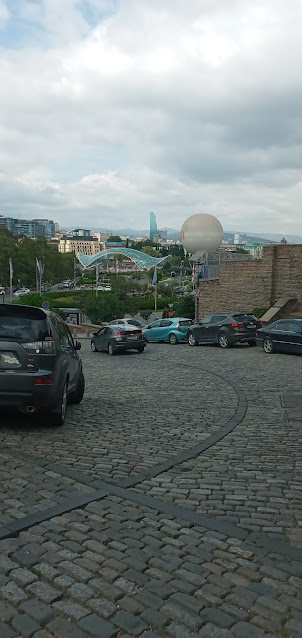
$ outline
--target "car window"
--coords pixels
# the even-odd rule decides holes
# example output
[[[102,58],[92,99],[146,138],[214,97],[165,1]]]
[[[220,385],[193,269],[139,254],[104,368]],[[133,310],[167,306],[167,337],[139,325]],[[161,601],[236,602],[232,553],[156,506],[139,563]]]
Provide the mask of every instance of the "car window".
[[[99,335],[100,337],[103,333],[104,335],[105,329],[106,328],[103,328],[101,329],[97,332],[98,337]]]
[[[140,327],[141,325],[141,323],[137,320],[130,319],[129,321],[128,319],[128,324]]]
[[[118,320],[116,323],[119,325],[123,325],[126,323],[122,320]]]
[[[14,316],[13,310],[9,312],[5,313],[5,317],[0,315],[0,339],[10,338],[12,341],[16,340],[22,342],[44,341],[45,339],[50,337],[50,331],[47,323],[46,318],[41,319],[31,319],[30,317],[22,316]]]
[[[202,319],[200,323],[203,324],[207,324],[211,322],[212,316],[213,315],[210,315],[206,316],[206,317]]]
[[[106,327],[104,330],[104,333],[102,333],[106,335],[106,336],[110,334],[112,334],[112,329],[110,327]]]
[[[274,331],[288,331],[289,329],[289,322],[287,321],[280,321],[276,323],[274,327]]]
[[[69,331],[67,327],[63,322],[58,319],[56,319],[56,326],[60,341],[61,345],[72,347],[74,347],[74,345],[73,340]]]
[[[173,322],[172,321],[168,319],[165,319],[159,322],[159,327],[167,327],[171,325],[172,325]]]
[[[228,315],[216,314],[217,315],[212,315],[211,322],[212,323],[218,323],[227,319],[228,317]]]
[[[300,324],[296,322],[290,321],[288,323],[288,329],[289,331],[294,333],[301,334],[302,330],[302,323]]]
[[[256,317],[252,314],[240,313],[236,313],[238,314],[233,315],[233,319],[236,321],[244,322],[249,321],[247,322],[253,321],[257,321]]]
[[[115,325],[118,323],[116,322],[118,321],[114,320],[110,322],[110,325]]]
[[[191,325],[191,320],[182,320],[184,321],[179,321],[179,325],[182,326],[187,326]]]
[[[147,328],[152,328],[159,327],[159,321],[155,321],[157,322],[154,322],[148,325]]]

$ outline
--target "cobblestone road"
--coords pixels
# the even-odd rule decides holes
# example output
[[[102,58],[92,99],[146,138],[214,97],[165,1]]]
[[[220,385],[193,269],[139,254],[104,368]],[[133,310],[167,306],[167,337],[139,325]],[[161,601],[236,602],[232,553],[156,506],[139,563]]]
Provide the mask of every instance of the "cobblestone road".
[[[0,436],[0,638],[60,638],[107,637],[238,638],[302,638],[302,467],[301,454],[302,424],[301,358],[284,355],[265,356],[260,349],[240,348],[223,351],[215,347],[149,345],[144,353],[116,357],[90,352],[85,341],[82,354],[88,388],[82,406],[71,406],[63,429],[44,428],[37,417],[32,423],[10,413],[2,414]]]

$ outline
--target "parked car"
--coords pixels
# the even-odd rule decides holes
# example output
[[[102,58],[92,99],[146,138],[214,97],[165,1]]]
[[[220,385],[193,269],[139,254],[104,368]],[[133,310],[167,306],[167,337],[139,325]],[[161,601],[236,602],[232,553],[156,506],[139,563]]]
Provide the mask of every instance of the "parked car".
[[[187,294],[187,290],[185,286],[179,286],[174,289],[174,294],[177,296],[182,296]]]
[[[252,314],[241,312],[227,312],[208,315],[196,324],[192,325],[188,330],[188,341],[191,346],[195,346],[201,343],[217,343],[223,348],[227,348],[237,343],[247,343],[251,346],[256,346],[256,331],[261,325],[257,318]]]
[[[111,356],[132,349],[136,350],[140,353],[143,353],[146,345],[146,340],[142,331],[142,330],[134,326],[129,326],[127,325],[119,326],[110,325],[101,329],[96,333],[93,336],[91,340],[91,348],[93,352],[102,351],[108,352]]]
[[[58,284],[58,290],[64,290],[62,289],[69,290],[70,286],[70,284],[66,282],[62,282]]]
[[[22,413],[33,414],[43,409],[47,410],[53,425],[62,426],[65,419],[67,400],[76,404],[81,402],[84,392],[84,379],[81,360],[77,352],[81,347],[80,343],[74,342],[67,326],[58,315],[40,308],[15,304],[1,304],[0,309],[0,406],[6,406],[17,407]]]
[[[0,286],[0,287],[0,295],[5,295],[5,291],[6,293],[5,288],[6,287]]]
[[[129,318],[125,318],[127,319],[116,319],[110,322],[109,325],[127,325],[134,326],[138,327],[142,329],[143,328],[143,324],[139,321],[135,319]]]
[[[107,291],[107,292],[111,291],[111,287],[112,286],[108,285],[103,286],[99,285],[97,288],[98,291]]]
[[[264,351],[268,354],[275,352],[285,352],[302,353],[302,319],[282,319],[264,328],[258,329],[256,335],[257,344],[263,347]]]
[[[15,297],[21,297],[25,295],[30,294],[30,289],[28,288],[22,288],[20,289],[15,291],[13,294]]]
[[[188,329],[191,324],[191,320],[187,318],[181,318],[170,318],[159,320],[157,320],[143,328],[143,332],[148,341],[166,341],[175,346],[179,341],[183,341],[187,339],[187,333]]]

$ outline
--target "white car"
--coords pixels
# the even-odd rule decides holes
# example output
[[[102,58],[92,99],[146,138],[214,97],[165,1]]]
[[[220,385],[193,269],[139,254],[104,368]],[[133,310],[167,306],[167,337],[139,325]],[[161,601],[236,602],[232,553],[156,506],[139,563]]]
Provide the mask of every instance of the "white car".
[[[110,322],[109,325],[123,325],[134,326],[139,328],[143,328],[143,324],[139,321],[135,319],[129,318],[125,318],[127,319],[116,319]]]
[[[30,289],[26,288],[22,288],[22,289],[16,291],[14,294],[15,297],[20,297],[25,295],[30,294]]]
[[[111,286],[107,285],[105,286],[98,286],[97,289],[99,291],[111,291]]]
[[[0,295],[5,295],[5,288],[1,286],[0,287]]]

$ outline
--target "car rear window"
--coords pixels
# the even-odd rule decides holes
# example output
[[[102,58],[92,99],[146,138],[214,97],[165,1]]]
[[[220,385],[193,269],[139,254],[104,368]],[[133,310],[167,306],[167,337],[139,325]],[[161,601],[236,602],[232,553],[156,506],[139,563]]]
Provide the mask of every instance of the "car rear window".
[[[0,339],[24,342],[37,341],[42,341],[51,335],[46,316],[43,312],[38,309],[32,308],[24,308],[16,306],[17,310],[5,306],[0,308]]]
[[[246,314],[242,313],[244,314],[239,314],[233,315],[233,318],[237,321],[246,322],[257,321],[257,319],[254,315],[250,314]]]
[[[141,323],[139,321],[135,320],[128,320],[128,324],[139,327],[141,326]]]
[[[191,321],[190,320],[187,320],[183,321],[179,321],[179,325],[182,326],[187,326],[191,325]]]

